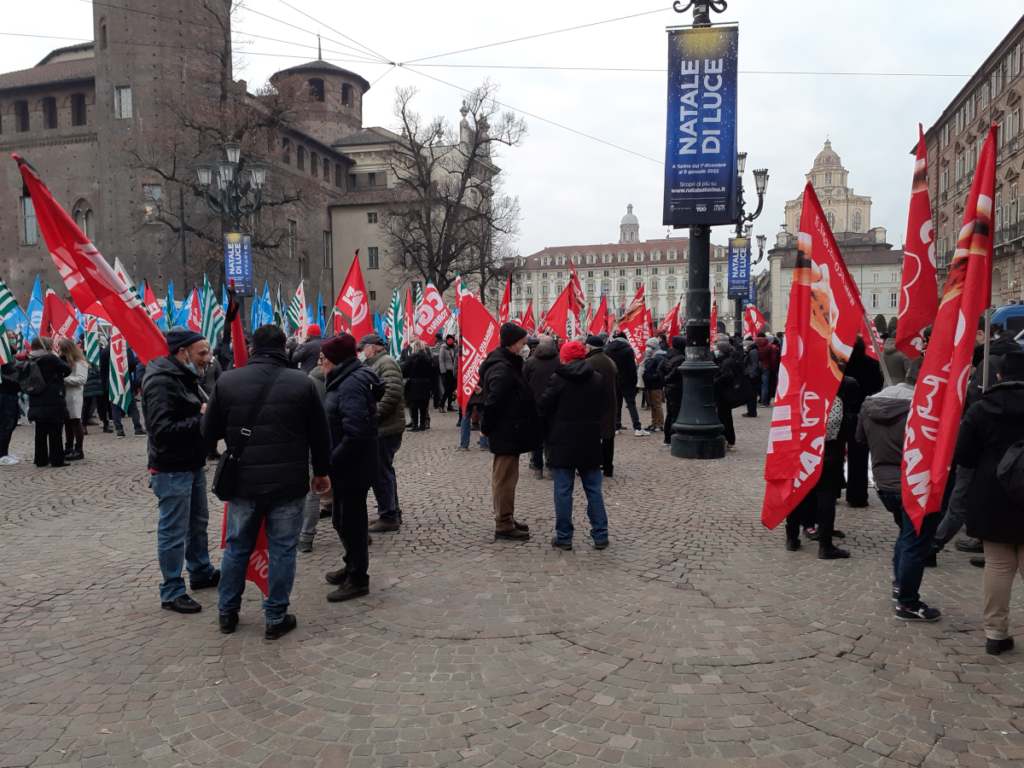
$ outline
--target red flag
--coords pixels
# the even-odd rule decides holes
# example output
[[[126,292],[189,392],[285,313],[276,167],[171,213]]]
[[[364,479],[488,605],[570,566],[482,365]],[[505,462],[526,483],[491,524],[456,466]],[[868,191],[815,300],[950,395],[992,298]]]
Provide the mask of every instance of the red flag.
[[[586,316],[582,326],[585,329],[589,329],[592,323],[593,319],[593,310],[592,306],[588,302]]]
[[[865,341],[865,353],[874,360],[879,361],[878,355],[876,351],[875,342],[880,349],[882,344],[882,340],[879,335],[873,320],[865,313],[863,317],[860,332]],[[875,343],[871,343],[873,339]]]
[[[577,315],[582,312],[585,302],[584,294],[580,280],[571,261],[570,262],[570,284],[572,287],[572,308]]]
[[[164,314],[160,301],[156,297],[148,281],[145,280],[143,290],[143,299],[146,311],[155,322],[163,318]]]
[[[571,340],[580,333],[579,317],[572,305],[575,303],[572,281],[570,280],[546,314],[544,324],[562,339]]]
[[[522,327],[527,331],[529,335],[536,335],[537,329],[532,306],[532,298],[523,319]]]
[[[144,364],[153,358],[169,354],[166,342],[157,326],[145,311],[139,299],[115,273],[95,247],[81,231],[68,214],[54,199],[33,168],[15,154],[13,154],[32,200],[38,225],[57,268],[76,304],[84,314],[101,315],[108,318],[120,329],[133,350]]]
[[[638,364],[642,359],[648,335],[647,324],[648,315],[645,303],[641,296],[639,303],[633,303],[619,321],[618,327],[624,334],[634,353],[635,360]]]
[[[499,338],[499,325],[483,305],[474,296],[463,296],[458,319],[461,341],[461,352],[458,363],[459,386],[456,399],[467,419],[466,409],[470,398],[479,381],[479,368],[486,356],[497,346]]]
[[[672,338],[679,334],[680,327],[678,318],[679,306],[675,305],[669,312],[656,332],[664,332],[670,342]]]
[[[766,321],[758,310],[755,305],[749,305],[744,309],[743,324],[743,336],[756,337],[766,325]]]
[[[189,313],[186,324],[188,328],[197,332],[201,330],[202,326],[202,307],[201,300],[199,296],[197,288],[194,286],[192,294],[190,298]]]
[[[712,288],[712,293],[710,325],[710,346],[712,350],[714,350],[715,338],[718,332],[717,317],[718,317],[717,306],[717,293],[715,288]]]
[[[42,335],[50,335],[55,350],[61,339],[68,338],[73,339],[79,325],[76,319],[73,307],[70,311],[67,307],[51,289],[47,289],[44,299],[43,315],[40,325],[40,331]]]
[[[415,329],[417,337],[429,346],[434,346],[436,333],[443,328],[450,318],[451,314],[440,293],[432,282],[428,282],[423,295],[423,300],[417,312]]]
[[[499,321],[502,323],[510,322],[511,314],[510,307],[511,303],[512,272],[509,272],[501,301],[499,307]]]
[[[607,301],[607,296],[602,293],[601,301],[597,311],[591,323],[588,328],[588,333],[592,335],[598,335],[601,331],[605,330],[608,318]]]
[[[404,349],[409,346],[415,334],[415,308],[410,286],[407,286],[407,293],[404,306],[404,317],[402,331],[401,349]]]
[[[812,186],[809,182],[805,187],[798,239],[798,254],[793,276],[776,400],[769,437],[765,471],[766,487],[761,520],[766,527],[774,528],[796,507],[820,477],[827,417],[838,391],[845,367],[862,321],[863,313],[856,287],[849,274]]]
[[[606,327],[606,333],[610,336],[615,326],[616,318],[616,314],[613,307],[609,307],[608,311]]]
[[[924,347],[923,330],[935,321],[938,308],[935,243],[928,187],[927,150],[922,127],[919,123],[919,139],[913,181],[900,292],[897,329],[895,343],[898,349],[912,359],[920,356]]]
[[[229,330],[235,368],[240,368],[246,366],[248,353],[245,341],[243,324],[238,305],[236,301],[234,279],[230,278],[230,285],[227,290],[228,298],[228,305],[226,315],[226,319]]]
[[[335,302],[334,324],[335,328],[335,335],[339,334],[344,326],[348,327],[351,334],[358,340],[374,331],[365,285],[361,271],[358,248],[353,260],[344,283]]]
[[[919,532],[924,516],[940,509],[963,409],[979,318],[990,302],[989,294],[992,256],[992,225],[995,176],[997,125],[993,124],[981,152],[968,199],[957,244],[916,388],[905,432],[902,469],[902,496],[905,509]]]

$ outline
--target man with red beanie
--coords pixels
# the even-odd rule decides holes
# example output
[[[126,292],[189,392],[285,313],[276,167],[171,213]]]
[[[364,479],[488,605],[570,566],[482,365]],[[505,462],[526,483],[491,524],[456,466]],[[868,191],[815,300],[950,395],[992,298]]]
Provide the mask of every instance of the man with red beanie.
[[[293,364],[308,375],[317,366],[321,346],[323,342],[321,327],[316,324],[310,324],[307,328],[307,333],[304,342],[295,349],[291,357]]]
[[[601,412],[603,379],[586,360],[587,350],[581,342],[573,341],[562,346],[560,357],[563,364],[555,371],[539,404],[540,410],[549,420],[548,448],[554,483],[554,501],[556,517],[556,535],[552,540],[552,547],[571,551],[574,528],[572,522],[572,499],[575,474],[579,474],[587,500],[587,513],[591,523],[591,535],[596,549],[605,549],[608,545],[607,516],[601,488],[602,480]]]

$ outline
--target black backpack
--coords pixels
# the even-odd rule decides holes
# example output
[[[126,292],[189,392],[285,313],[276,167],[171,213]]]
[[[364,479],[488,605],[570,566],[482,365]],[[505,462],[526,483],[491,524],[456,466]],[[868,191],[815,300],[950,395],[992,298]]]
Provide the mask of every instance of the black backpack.
[[[1024,439],[1010,446],[999,463],[996,472],[996,477],[1009,497],[1017,500],[1024,499]]]
[[[46,389],[47,383],[40,369],[37,361],[33,359],[16,362],[16,367],[18,375],[18,382],[21,389],[24,393],[33,396],[42,394]]]

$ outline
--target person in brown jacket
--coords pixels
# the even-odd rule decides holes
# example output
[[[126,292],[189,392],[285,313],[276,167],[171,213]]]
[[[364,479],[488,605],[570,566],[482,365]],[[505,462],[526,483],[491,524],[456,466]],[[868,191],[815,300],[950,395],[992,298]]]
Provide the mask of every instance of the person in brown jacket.
[[[596,335],[590,335],[586,341],[587,351],[586,360],[602,378],[600,433],[602,448],[602,466],[605,477],[613,477],[614,444],[617,408],[615,384],[618,376],[617,366],[604,352],[604,339]]]

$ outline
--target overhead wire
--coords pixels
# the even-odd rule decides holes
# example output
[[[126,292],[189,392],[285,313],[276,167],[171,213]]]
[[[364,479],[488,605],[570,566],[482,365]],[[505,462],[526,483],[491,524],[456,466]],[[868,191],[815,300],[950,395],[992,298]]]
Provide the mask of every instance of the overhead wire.
[[[633,72],[656,73],[664,74],[667,70],[663,68],[599,67],[579,67],[526,65],[441,64],[416,64],[419,67],[455,68],[498,69],[561,71]],[[881,76],[904,77],[968,77],[969,75],[953,73],[914,73],[892,72],[847,72],[760,70],[738,70],[738,74],[747,74],[829,76]]]
[[[313,17],[292,5],[284,0],[279,0],[279,2],[308,18],[324,26],[336,34],[349,40],[380,59],[391,62],[387,57],[383,56],[372,49],[349,36],[331,27],[322,21]]]

